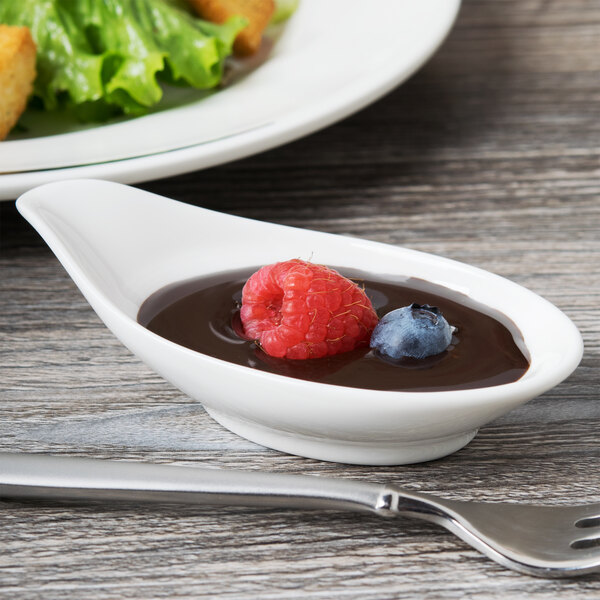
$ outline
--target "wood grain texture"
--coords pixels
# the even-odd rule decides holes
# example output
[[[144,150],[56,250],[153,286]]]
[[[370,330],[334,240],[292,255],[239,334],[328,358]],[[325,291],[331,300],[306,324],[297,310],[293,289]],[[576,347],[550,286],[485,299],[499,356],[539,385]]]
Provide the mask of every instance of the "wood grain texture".
[[[102,325],[43,242],[7,202],[0,207],[2,234],[0,318],[0,449],[324,475],[370,481],[388,481],[454,498],[557,503],[600,502],[600,2],[596,0],[466,0],[453,33],[435,57],[411,80],[363,112],[308,138],[233,164],[140,186],[164,195],[233,214],[402,245],[455,258],[504,275],[545,296],[570,316],[581,330],[587,348],[579,369],[563,384],[483,428],[470,445],[450,457],[419,465],[373,468],[332,464],[280,454],[236,437],[213,422],[199,406],[141,364]],[[378,599],[415,598],[591,599],[600,597],[600,575],[569,581],[539,580],[507,571],[437,527],[409,520],[386,521],[367,516],[245,509],[97,508],[5,503],[0,506],[0,598],[77,598]]]

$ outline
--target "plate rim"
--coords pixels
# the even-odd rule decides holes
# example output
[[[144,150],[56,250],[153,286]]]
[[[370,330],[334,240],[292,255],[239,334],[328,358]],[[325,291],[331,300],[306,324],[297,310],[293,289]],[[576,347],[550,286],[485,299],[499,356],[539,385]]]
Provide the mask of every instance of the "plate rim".
[[[435,0],[436,7],[444,7],[444,12],[438,20],[438,28],[428,40],[423,52],[400,68],[393,65],[388,69],[376,72],[370,78],[358,80],[354,85],[324,99],[319,113],[315,115],[314,104],[291,111],[277,119],[259,125],[255,128],[215,140],[133,157],[81,165],[0,174],[0,200],[12,200],[33,187],[54,181],[73,178],[92,178],[109,179],[122,183],[139,183],[211,167],[266,151],[313,133],[347,117],[382,97],[411,76],[433,55],[445,40],[455,21],[461,5],[461,0]]]

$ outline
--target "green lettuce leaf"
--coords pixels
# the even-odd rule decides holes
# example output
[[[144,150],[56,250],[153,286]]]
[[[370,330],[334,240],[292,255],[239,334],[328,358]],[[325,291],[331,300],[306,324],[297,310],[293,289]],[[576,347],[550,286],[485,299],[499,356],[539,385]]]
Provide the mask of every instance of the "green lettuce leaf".
[[[158,78],[173,83],[189,85],[203,90],[217,86],[222,77],[224,60],[230,53],[236,35],[246,23],[244,19],[235,17],[220,26],[195,18],[174,0],[0,0],[0,23],[29,26],[38,48],[38,74],[34,86],[34,94],[48,110],[63,106],[73,107],[82,118],[93,120],[104,119],[115,113],[134,115],[143,114],[161,99],[162,93]]]
[[[300,0],[275,0],[275,10],[271,18],[270,24],[275,25],[283,22],[291,17],[298,7]]]

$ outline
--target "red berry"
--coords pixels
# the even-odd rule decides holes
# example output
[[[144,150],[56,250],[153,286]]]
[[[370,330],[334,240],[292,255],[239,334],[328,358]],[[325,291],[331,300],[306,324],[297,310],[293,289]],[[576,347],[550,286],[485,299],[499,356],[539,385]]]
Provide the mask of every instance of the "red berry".
[[[298,359],[318,358],[349,351],[355,348],[368,345],[371,333],[378,321],[377,315],[363,289],[353,282],[328,267],[295,259],[262,267],[248,279],[243,289],[240,315],[246,337],[257,341],[265,352],[271,356]]]

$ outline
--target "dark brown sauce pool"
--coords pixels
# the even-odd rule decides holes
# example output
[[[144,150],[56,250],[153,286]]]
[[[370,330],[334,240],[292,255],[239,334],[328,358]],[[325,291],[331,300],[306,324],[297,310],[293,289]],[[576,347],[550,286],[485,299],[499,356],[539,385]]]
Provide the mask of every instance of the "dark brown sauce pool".
[[[513,333],[496,319],[476,308],[468,298],[445,288],[417,280],[393,282],[375,279],[370,275],[338,269],[343,274],[362,284],[380,318],[391,310],[415,303],[437,306],[450,324],[457,328],[452,344],[446,352],[424,359],[406,359],[396,362],[387,362],[367,348],[321,359],[299,360],[278,359],[266,355],[255,343],[243,340],[235,332],[236,327],[240,332],[239,311],[242,286],[255,269],[243,269],[176,283],[155,292],[142,305],[138,314],[138,321],[153,332],[173,342],[201,353],[247,367],[306,380],[365,389],[403,391],[431,391],[468,389],[500,385],[518,380],[530,365],[515,342],[521,336],[513,325]]]

